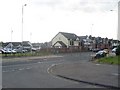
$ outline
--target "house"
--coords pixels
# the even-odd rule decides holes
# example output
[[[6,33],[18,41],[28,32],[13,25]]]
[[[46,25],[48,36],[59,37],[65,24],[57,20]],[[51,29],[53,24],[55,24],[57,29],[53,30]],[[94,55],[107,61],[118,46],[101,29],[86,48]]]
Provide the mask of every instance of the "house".
[[[76,49],[74,48],[82,50],[83,49],[88,49],[92,50],[93,49],[102,49],[106,48],[110,49],[119,45],[117,44],[120,44],[120,42],[118,42],[118,40],[109,39],[106,37],[107,38],[98,37],[100,36],[96,37],[92,37],[91,35],[87,36],[88,35],[84,36],[77,36],[77,35],[73,33],[60,32],[52,39],[51,43],[52,41],[52,47],[57,48],[69,48],[73,47],[71,48]]]
[[[80,41],[78,36],[77,35],[73,33],[60,32],[51,40],[52,46],[52,47],[59,48],[65,48],[74,47],[78,47],[80,45]]]
[[[112,40],[112,47],[116,47],[116,46],[120,45],[120,41],[118,40]]]
[[[22,46],[21,42],[4,42],[6,43],[2,43],[2,48],[6,50],[7,49],[17,49],[21,47],[22,47]]]
[[[33,43],[31,43],[28,41],[23,41],[22,44],[23,50],[31,51],[33,47],[32,44]]]
[[[93,44],[91,37],[86,35],[87,36],[79,36],[79,39],[81,43],[81,46],[87,48],[91,49],[92,47],[92,42]]]
[[[41,48],[41,43],[32,43],[32,50],[40,50]]]
[[[32,47],[32,44],[28,41],[25,41],[21,42],[2,42],[2,49],[7,50],[13,50],[14,49],[19,51],[19,52],[23,50],[25,50],[30,51]]]

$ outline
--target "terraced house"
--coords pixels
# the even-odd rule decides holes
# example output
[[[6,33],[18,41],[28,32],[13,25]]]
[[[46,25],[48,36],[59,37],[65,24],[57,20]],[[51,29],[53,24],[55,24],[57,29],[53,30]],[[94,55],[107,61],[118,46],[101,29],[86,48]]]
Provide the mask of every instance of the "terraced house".
[[[115,45],[112,44],[116,44],[118,41],[118,40],[109,39],[106,37],[107,38],[95,37],[90,36],[92,35],[86,36],[88,35],[84,36],[77,36],[77,35],[73,33],[60,32],[51,40],[52,44],[52,47],[55,48],[66,48],[81,49],[79,50],[84,49],[92,49],[99,48],[97,49],[111,48]],[[116,43],[115,42],[116,40]]]

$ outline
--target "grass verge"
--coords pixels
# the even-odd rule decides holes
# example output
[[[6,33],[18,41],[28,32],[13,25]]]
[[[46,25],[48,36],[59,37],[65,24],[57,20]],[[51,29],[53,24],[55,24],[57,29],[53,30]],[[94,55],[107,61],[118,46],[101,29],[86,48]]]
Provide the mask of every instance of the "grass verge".
[[[0,56],[4,58],[7,57],[24,57],[37,56],[45,56],[53,54],[49,52],[42,52],[34,53],[36,52],[31,53],[29,52],[27,53],[22,53],[10,54],[0,54]]]
[[[112,56],[103,58],[97,60],[98,63],[102,63],[111,64],[120,65],[120,56]]]

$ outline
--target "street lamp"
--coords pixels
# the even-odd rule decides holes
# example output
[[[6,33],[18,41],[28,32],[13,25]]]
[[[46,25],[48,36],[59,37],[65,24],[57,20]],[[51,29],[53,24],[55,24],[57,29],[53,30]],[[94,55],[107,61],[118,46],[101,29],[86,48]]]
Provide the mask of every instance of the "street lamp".
[[[32,32],[30,32],[30,43],[32,44]],[[32,52],[32,45],[31,46],[31,54]]]
[[[92,24],[91,29],[91,35],[92,37],[93,25],[95,24]]]
[[[12,38],[13,30],[11,28],[11,44],[12,42]]]
[[[25,5],[22,5],[22,42],[23,40],[23,21],[24,23],[23,18],[24,10],[24,6],[27,6],[27,4],[23,4]]]
[[[23,21],[24,23],[23,19],[24,11],[24,6],[27,6],[27,4],[23,4],[25,5],[22,5],[22,31],[21,35],[22,41],[22,51],[23,49]]]
[[[12,51],[12,38],[13,30],[11,28],[11,51]],[[12,53],[12,52],[11,52],[11,53]]]
[[[120,0],[118,3],[118,24],[120,23]],[[117,37],[120,42],[120,25],[118,25],[118,26],[118,32]]]
[[[32,42],[32,32],[30,32],[30,42]]]
[[[119,36],[120,32],[120,26],[118,25],[117,26],[117,47],[119,44],[120,38],[120,34]],[[120,12],[120,0],[118,3],[118,23],[119,25],[120,21],[120,16],[119,18]],[[116,11],[117,11],[117,10],[110,10],[111,12]]]
[[[120,24],[119,26],[120,20],[120,2],[119,0],[116,6],[119,8],[116,10],[111,10],[113,9],[109,10],[113,12],[114,11],[118,11],[118,23],[117,30],[118,28],[117,34],[117,38],[120,42]]]

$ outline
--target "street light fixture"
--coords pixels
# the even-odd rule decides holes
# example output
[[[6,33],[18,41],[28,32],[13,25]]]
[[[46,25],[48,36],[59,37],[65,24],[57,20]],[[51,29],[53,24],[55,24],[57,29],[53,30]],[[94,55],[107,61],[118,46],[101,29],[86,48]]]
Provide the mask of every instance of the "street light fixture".
[[[25,5],[22,5],[22,35],[21,33],[22,37],[21,35],[22,41],[22,51],[23,49],[23,27],[24,19],[23,21],[24,10],[24,6],[27,6],[27,4],[23,4]]]

